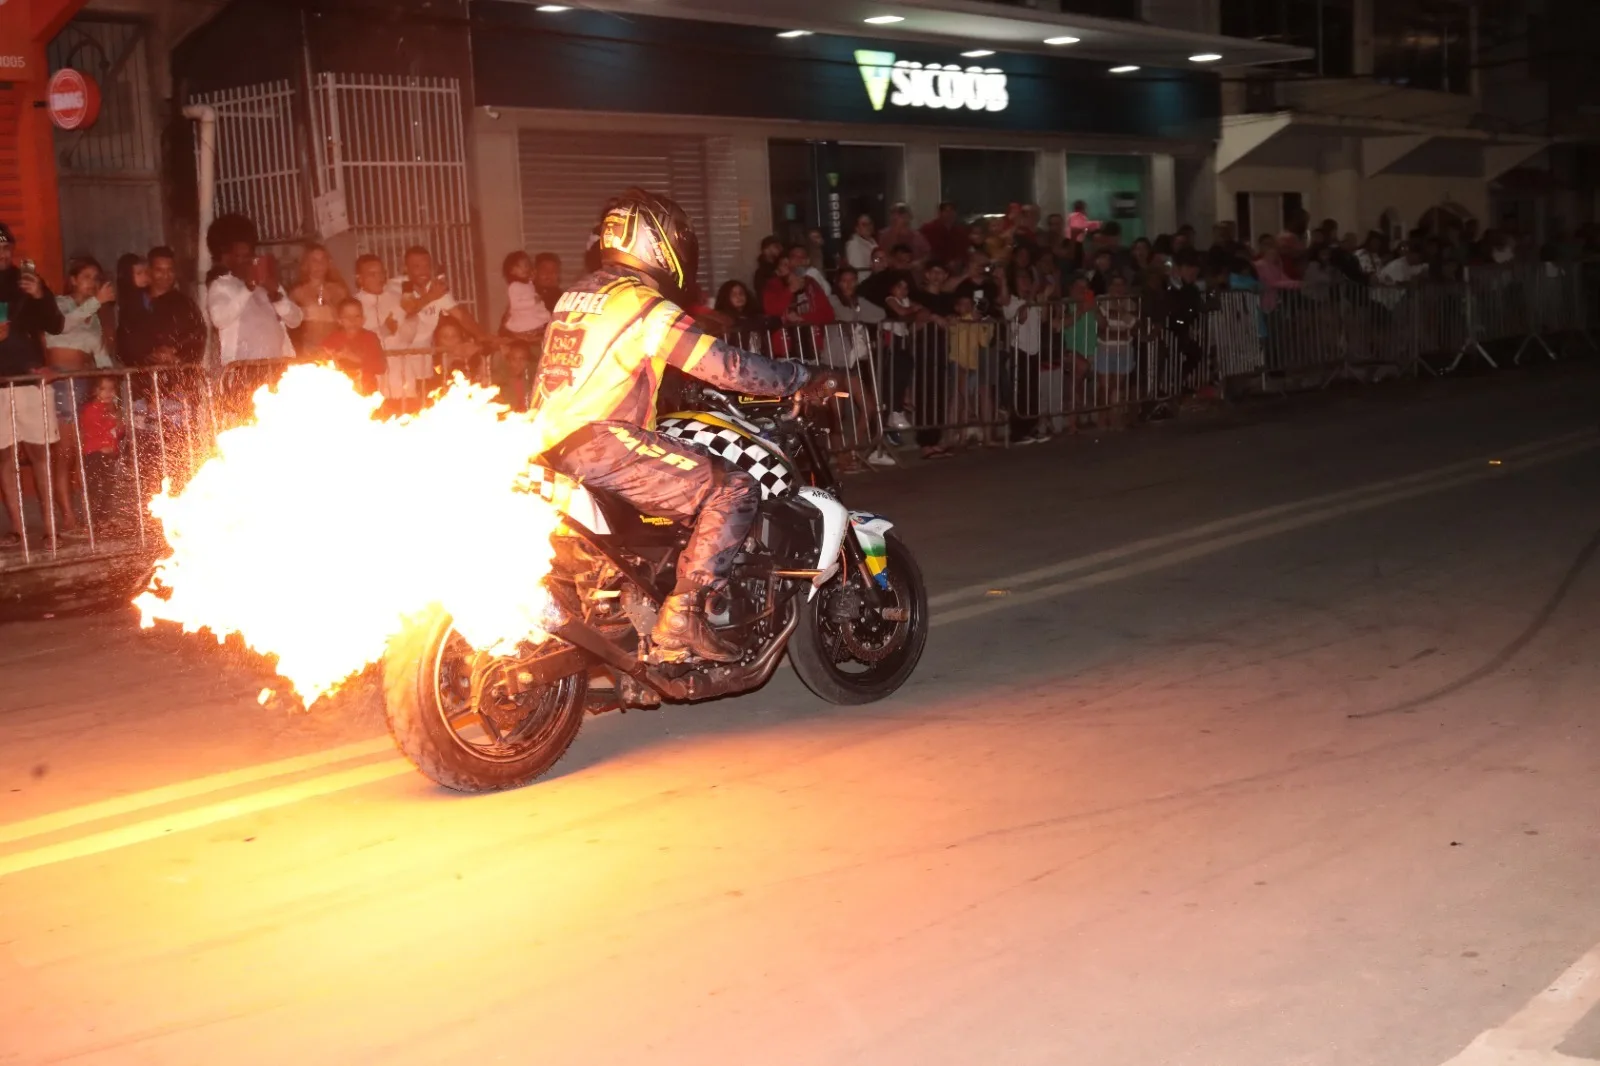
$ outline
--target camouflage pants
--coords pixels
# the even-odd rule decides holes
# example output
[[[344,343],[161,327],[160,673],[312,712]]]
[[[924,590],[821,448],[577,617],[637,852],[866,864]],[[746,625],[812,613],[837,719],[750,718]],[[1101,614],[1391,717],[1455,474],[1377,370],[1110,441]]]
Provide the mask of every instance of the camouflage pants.
[[[569,437],[551,456],[553,467],[593,489],[621,498],[646,515],[670,518],[694,528],[677,565],[677,593],[726,584],[733,561],[753,522],[759,505],[759,489],[753,478],[729,463],[668,436],[623,423],[596,423]]]

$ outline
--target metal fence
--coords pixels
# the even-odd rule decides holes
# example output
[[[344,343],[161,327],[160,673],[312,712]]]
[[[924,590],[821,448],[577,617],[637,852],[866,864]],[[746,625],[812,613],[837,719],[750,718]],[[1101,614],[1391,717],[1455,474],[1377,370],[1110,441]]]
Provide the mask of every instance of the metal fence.
[[[460,91],[456,79],[322,73],[314,83],[311,112],[316,188],[319,195],[336,192],[343,200],[359,253],[378,254],[392,275],[400,274],[405,249],[413,244],[428,247],[450,279],[454,296],[470,306],[478,300],[473,266],[468,177]]]
[[[239,213],[253,219],[263,242],[284,242],[305,236],[307,221],[305,175],[294,129],[295,90],[286,79],[257,85],[194,95],[190,102],[210,106],[216,110],[215,141],[215,213]],[[197,167],[201,146],[196,142]]]
[[[211,382],[195,367],[158,368],[81,371],[0,379],[0,481],[0,494],[9,523],[8,550],[0,554],[0,570],[75,556],[118,553],[153,548],[161,539],[143,505],[166,482],[181,486],[211,453],[219,423]]]

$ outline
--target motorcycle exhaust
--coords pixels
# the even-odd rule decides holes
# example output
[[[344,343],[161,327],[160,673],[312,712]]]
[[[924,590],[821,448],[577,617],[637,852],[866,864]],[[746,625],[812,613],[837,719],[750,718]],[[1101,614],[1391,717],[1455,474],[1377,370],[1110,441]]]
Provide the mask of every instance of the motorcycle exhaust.
[[[609,667],[648,682],[645,676],[645,665],[636,657],[609,641],[598,631],[577,619],[569,619],[548,631],[554,636],[593,655]]]
[[[669,676],[658,667],[652,667],[608,640],[599,632],[581,621],[570,619],[549,630],[551,635],[593,655],[603,663],[620,673],[629,675],[656,690],[666,699],[681,702],[691,702],[749,690],[764,684],[775,669],[799,620],[800,611],[797,606],[783,629],[758,659],[746,666],[716,666],[709,669],[692,669],[678,676]]]

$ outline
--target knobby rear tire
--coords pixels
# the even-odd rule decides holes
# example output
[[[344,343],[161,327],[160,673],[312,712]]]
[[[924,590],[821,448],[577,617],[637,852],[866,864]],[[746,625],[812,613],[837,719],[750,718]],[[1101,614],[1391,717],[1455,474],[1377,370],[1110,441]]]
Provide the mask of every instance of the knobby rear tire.
[[[569,685],[554,713],[556,725],[536,747],[515,759],[495,760],[476,755],[450,729],[440,709],[436,673],[440,651],[452,632],[452,618],[441,609],[427,611],[391,641],[384,663],[383,676],[386,716],[390,733],[402,752],[422,774],[443,787],[464,792],[482,792],[509,789],[528,784],[551,769],[567,751],[581,727],[585,713],[586,676],[580,674],[557,683]]]

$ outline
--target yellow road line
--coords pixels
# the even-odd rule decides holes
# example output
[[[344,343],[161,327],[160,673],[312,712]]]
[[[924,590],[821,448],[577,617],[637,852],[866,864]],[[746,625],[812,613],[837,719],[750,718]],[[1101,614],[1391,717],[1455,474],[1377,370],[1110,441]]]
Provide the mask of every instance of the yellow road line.
[[[1478,472],[1372,496],[1365,496],[1331,507],[1305,513],[1119,566],[1096,571],[1068,581],[1041,586],[936,613],[929,622],[935,627],[999,612],[1084,589],[1118,581],[1228,550],[1237,546],[1328,521],[1336,518],[1492,478],[1506,476],[1506,467],[1484,465]],[[1515,470],[1524,470],[1580,454],[1600,446],[1600,438],[1522,458]]]
[[[1584,430],[1535,441],[1473,459],[1454,462],[1413,474],[1397,477],[1243,513],[1166,534],[1146,538],[1127,544],[1011,575],[997,577],[932,596],[928,605],[938,608],[967,599],[987,597],[990,589],[1000,587],[1010,588],[1101,566],[1107,563],[1312,508],[1370,496],[1416,484],[1484,470],[1493,460],[1524,459],[1533,454],[1586,440],[1596,441],[1596,431]]]
[[[409,761],[392,758],[212,804],[170,814],[80,838],[0,857],[0,877],[19,872],[114,850],[327,794],[358,787],[413,771]]]
[[[393,750],[392,740],[385,736],[304,755],[211,775],[51,813],[31,819],[0,826],[0,845],[14,842],[91,822],[116,817],[258,781],[284,776]]]

